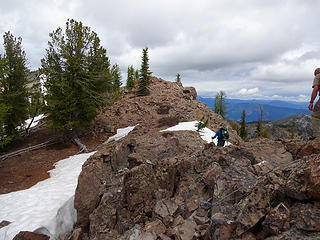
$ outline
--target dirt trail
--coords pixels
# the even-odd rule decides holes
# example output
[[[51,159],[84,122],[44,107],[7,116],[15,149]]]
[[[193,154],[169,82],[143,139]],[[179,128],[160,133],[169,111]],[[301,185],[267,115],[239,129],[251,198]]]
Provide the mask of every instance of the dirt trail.
[[[39,182],[49,177],[48,171],[54,168],[54,163],[78,153],[78,148],[70,142],[62,143],[55,144],[46,148],[39,149],[0,161],[0,194],[3,194],[29,188]],[[29,136],[19,140],[16,142],[14,148],[10,149],[10,152],[14,151],[38,144],[46,141],[54,135],[48,130],[43,128],[33,133]],[[90,149],[94,149],[102,140],[95,139],[91,136],[88,136],[81,139]],[[1,155],[5,153],[0,153]]]

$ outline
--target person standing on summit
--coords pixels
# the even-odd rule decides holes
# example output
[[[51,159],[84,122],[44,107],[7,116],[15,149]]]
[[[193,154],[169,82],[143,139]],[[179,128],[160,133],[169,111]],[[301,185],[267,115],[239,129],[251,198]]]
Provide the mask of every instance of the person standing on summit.
[[[314,101],[316,98],[319,91],[320,81],[320,68],[316,68],[314,72],[314,79],[312,87],[313,89],[311,96],[309,107],[308,107],[311,112],[312,110],[311,117],[313,134],[314,139],[315,138],[320,138],[320,102],[318,98],[318,100],[314,106],[313,105]]]

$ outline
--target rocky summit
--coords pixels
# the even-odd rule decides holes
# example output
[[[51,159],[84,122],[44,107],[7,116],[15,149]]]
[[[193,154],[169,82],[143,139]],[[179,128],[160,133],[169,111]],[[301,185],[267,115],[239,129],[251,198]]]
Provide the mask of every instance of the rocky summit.
[[[135,95],[134,91],[126,91],[114,105],[102,111],[96,123],[96,128],[103,132],[131,126],[136,126],[127,136],[117,141],[112,141],[101,145],[93,156],[83,165],[75,195],[75,207],[77,211],[77,223],[73,232],[66,235],[64,239],[83,239],[98,240],[107,239],[130,240],[150,240],[237,239],[320,239],[320,154],[320,144],[315,140],[307,142],[283,140],[254,139],[249,142],[243,142],[224,119],[210,110],[206,105],[197,101],[197,94],[194,88],[156,78],[151,78],[150,95],[141,97]],[[208,128],[215,131],[221,126],[228,126],[231,146],[218,147],[201,139],[199,133],[192,131],[160,131],[182,122],[200,120],[202,116],[209,120]]]

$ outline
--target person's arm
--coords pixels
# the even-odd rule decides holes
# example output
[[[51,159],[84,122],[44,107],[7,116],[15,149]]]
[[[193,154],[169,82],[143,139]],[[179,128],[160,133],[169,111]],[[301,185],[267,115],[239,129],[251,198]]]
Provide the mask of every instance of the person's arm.
[[[218,135],[218,130],[216,133],[212,138],[213,139],[215,139]]]
[[[319,86],[317,85],[315,85],[312,92],[310,102],[309,107],[308,107],[311,112],[313,108],[313,104],[319,90]]]

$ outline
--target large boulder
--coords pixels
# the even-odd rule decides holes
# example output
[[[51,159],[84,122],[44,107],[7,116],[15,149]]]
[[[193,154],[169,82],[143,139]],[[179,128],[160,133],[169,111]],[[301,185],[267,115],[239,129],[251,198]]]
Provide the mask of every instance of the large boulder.
[[[50,238],[49,236],[39,233],[24,231],[22,231],[18,233],[13,239],[14,240],[49,240]]]

